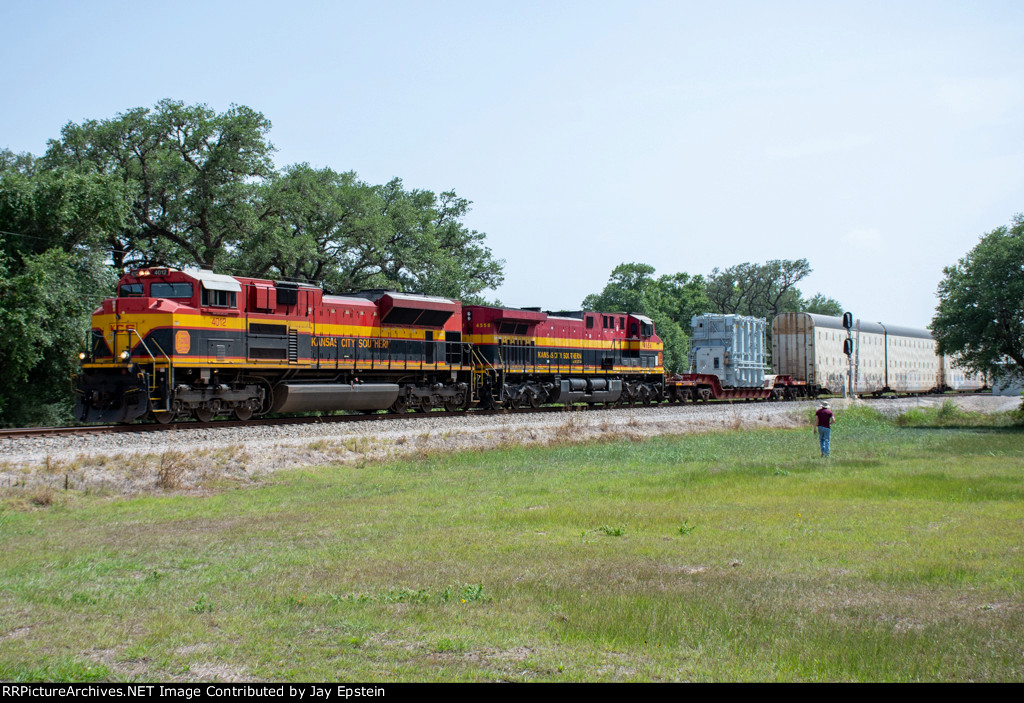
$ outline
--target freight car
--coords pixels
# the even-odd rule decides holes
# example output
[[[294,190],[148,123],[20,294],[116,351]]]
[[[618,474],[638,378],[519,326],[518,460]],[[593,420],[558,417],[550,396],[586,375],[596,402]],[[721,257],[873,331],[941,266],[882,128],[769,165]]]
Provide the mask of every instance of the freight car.
[[[806,383],[795,381],[788,375],[766,374],[765,319],[729,314],[709,314],[694,316],[691,320],[690,348],[688,358],[690,373],[676,374],[666,379],[666,394],[670,402],[703,401],[714,399],[738,400],[795,399],[810,394]]]
[[[956,368],[955,360],[937,355],[935,342],[929,330],[901,327],[860,320],[855,320],[848,336],[842,318],[806,313],[782,313],[773,320],[773,363],[777,372],[806,383],[812,394],[842,392],[852,366],[852,392],[857,395],[879,395],[886,392],[915,394],[953,390],[979,390],[985,387],[985,377],[964,372]],[[848,337],[852,345],[850,357],[845,354],[844,344]]]
[[[556,402],[624,403],[660,400],[662,392],[662,346],[649,319],[641,315],[586,313],[549,314],[537,311],[467,305],[450,299],[377,290],[332,296],[315,287],[253,278],[238,278],[205,271],[150,267],[131,271],[120,279],[117,298],[105,300],[93,316],[91,335],[76,384],[76,417],[82,422],[130,422],[148,415],[160,424],[191,416],[203,422],[227,413],[244,420],[256,414],[346,410],[362,411],[459,410],[478,402],[489,407]]]

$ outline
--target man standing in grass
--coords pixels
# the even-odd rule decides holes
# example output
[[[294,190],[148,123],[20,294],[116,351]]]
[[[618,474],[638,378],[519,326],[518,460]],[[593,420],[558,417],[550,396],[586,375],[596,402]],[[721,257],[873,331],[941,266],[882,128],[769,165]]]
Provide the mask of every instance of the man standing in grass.
[[[821,457],[828,457],[830,453],[830,433],[832,424],[836,421],[834,414],[831,410],[828,402],[822,401],[820,406],[815,415],[815,431],[819,437],[821,452]]]

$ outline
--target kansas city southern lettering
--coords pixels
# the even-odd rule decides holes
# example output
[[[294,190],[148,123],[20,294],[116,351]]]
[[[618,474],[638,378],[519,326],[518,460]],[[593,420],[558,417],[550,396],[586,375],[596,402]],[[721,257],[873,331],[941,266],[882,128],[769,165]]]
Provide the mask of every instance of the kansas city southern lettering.
[[[357,347],[361,349],[389,349],[389,340],[361,339],[326,337],[313,337],[311,343],[313,347],[328,348],[353,348]]]
[[[537,353],[537,359],[569,360],[582,361],[582,354],[577,352],[544,352],[542,351]]]

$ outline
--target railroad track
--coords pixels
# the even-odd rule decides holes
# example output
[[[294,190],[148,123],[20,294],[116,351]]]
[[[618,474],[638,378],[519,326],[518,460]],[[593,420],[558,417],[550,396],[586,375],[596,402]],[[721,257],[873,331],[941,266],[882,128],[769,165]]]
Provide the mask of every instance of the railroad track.
[[[277,426],[355,422],[384,422],[428,415],[410,412],[401,414],[387,413],[315,416],[276,418],[260,418],[243,421],[235,420],[219,420],[205,423],[197,421],[176,422],[167,424],[151,423],[120,425],[65,427],[47,427],[0,429],[0,440],[76,436],[98,434],[160,432],[181,430],[212,429],[255,426]],[[454,412],[446,411],[437,413],[446,417],[499,415],[517,413],[524,414],[531,413],[564,412],[568,409],[564,406],[545,406],[537,409],[529,408],[487,410],[478,409]],[[586,405],[572,406],[573,411],[670,406],[665,403],[653,403],[649,406],[614,406],[610,408],[600,405]],[[864,396],[861,400],[886,400],[901,396]],[[955,397],[966,397],[990,395],[986,393],[960,393]],[[709,404],[741,402],[745,400],[709,401]],[[839,396],[822,396],[818,399],[834,399]],[[942,396],[923,396],[922,397],[942,398]],[[808,397],[796,400],[813,400]]]
[[[310,424],[328,424],[352,422],[382,422],[428,416],[424,414],[410,412],[399,414],[392,413],[315,416],[276,418],[261,418],[246,420],[220,420],[208,422],[190,421],[164,424],[154,423],[65,427],[45,427],[0,429],[0,440],[95,435],[122,433],[136,433],[260,426],[280,426]],[[565,406],[547,406],[536,409],[530,408],[438,412],[438,416],[450,417],[499,415],[514,413],[531,413],[564,412]]]
[[[47,427],[0,429],[0,439],[16,439],[96,435],[120,433],[135,433],[259,426],[277,426],[355,422],[382,422],[428,416],[435,413],[386,413],[315,416],[274,418],[259,418],[242,421],[238,420],[217,420],[209,422],[190,421],[162,424],[153,422],[137,424],[65,427]],[[672,403],[652,403],[647,405],[624,406],[586,405],[564,406],[558,405],[535,408],[507,408],[491,410],[474,409],[466,411],[438,411],[437,416],[451,417],[564,412],[570,408],[574,411],[636,408],[668,406]],[[725,403],[750,401],[746,399],[733,401],[710,401],[710,403]]]

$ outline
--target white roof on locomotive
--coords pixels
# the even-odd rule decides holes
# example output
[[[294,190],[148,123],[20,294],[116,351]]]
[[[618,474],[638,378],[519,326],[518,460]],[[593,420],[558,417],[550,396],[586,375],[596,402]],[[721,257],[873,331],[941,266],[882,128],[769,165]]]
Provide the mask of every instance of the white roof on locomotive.
[[[235,278],[226,275],[213,273],[212,271],[196,269],[183,269],[185,273],[195,278],[201,282],[202,286],[208,290],[217,290],[234,292],[238,293],[241,292],[241,286]]]

